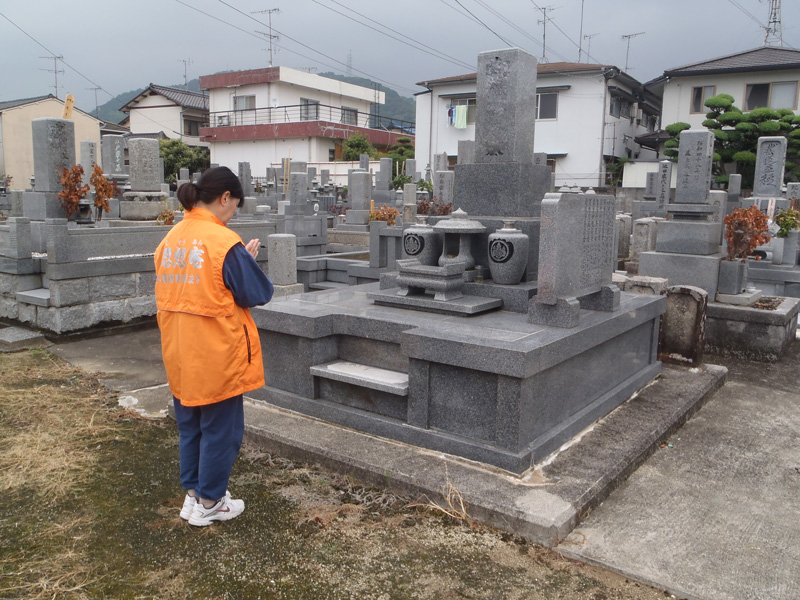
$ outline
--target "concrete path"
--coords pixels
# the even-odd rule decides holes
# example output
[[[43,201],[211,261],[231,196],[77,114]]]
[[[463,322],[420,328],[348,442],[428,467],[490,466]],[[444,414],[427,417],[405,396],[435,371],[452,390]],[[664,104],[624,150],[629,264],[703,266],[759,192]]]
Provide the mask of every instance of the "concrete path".
[[[729,368],[728,382],[703,408],[599,507],[558,547],[567,555],[611,568],[685,598],[724,600],[758,599],[787,600],[800,598],[800,393],[797,382],[800,354],[797,341],[791,355],[777,365],[723,361]]]
[[[797,382],[800,365],[800,343],[796,343],[789,357],[775,365],[711,358],[729,369],[727,384],[657,451],[577,527],[557,549],[568,555],[608,567],[686,598],[709,600],[746,599],[780,600],[800,597],[800,393]],[[170,397],[161,363],[158,329],[147,329],[131,333],[61,344],[52,351],[86,370],[103,372],[103,382],[135,400],[152,415],[162,414]],[[309,459],[314,457],[314,436],[319,436],[320,448],[329,440],[327,451],[317,455],[320,463],[336,466],[342,462],[333,456],[348,449],[331,429],[324,436],[302,430],[310,424],[294,421]],[[429,466],[424,452],[403,462],[406,472],[420,482]],[[472,466],[463,465],[448,475],[462,484]],[[486,472],[478,478],[490,497],[498,497]],[[440,464],[432,481],[441,481],[443,455],[427,454]],[[614,445],[625,446],[628,435],[617,432]],[[293,431],[286,422],[283,432],[285,444]],[[687,394],[686,387],[674,387],[675,397]]]
[[[167,413],[167,406],[171,402],[172,396],[166,383],[166,375],[161,356],[160,333],[156,326],[125,333],[84,339],[59,344],[49,349],[55,354],[90,373],[100,373],[100,382],[108,388],[120,393],[119,400],[120,404],[134,409],[149,417],[162,419]]]

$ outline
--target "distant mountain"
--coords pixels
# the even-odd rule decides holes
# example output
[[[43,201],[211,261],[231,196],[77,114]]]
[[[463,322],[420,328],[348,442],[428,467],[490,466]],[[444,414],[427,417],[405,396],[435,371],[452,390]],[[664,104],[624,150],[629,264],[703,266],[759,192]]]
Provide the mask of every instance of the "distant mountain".
[[[147,88],[140,88],[138,89],[129,91],[118,95],[102,105],[98,107],[98,112],[97,116],[100,120],[111,123],[119,123],[128,115],[118,110]],[[193,91],[200,91],[199,86],[199,79],[194,79],[188,82],[188,90]],[[184,88],[183,83],[166,86],[168,87]],[[90,114],[94,115],[96,111],[91,111]]]
[[[378,90],[385,93],[385,104],[380,106],[380,115],[411,122],[415,121],[415,103],[414,99],[402,96],[395,91],[371,80],[365,78],[342,75],[330,72],[320,74],[321,76],[373,89],[377,86]],[[146,88],[139,88],[118,95],[102,105],[98,109],[98,118],[103,121],[117,124],[127,116],[118,110]],[[194,79],[188,82],[188,90],[193,91],[200,91],[199,84],[199,79]],[[183,84],[172,84],[167,87],[184,88]],[[89,114],[95,114],[94,110]]]
[[[385,104],[380,106],[380,115],[412,122],[415,122],[415,102],[413,98],[405,97],[399,94],[394,90],[366,78],[343,75],[330,72],[320,73],[321,76],[373,89],[377,86],[378,90],[385,92]]]

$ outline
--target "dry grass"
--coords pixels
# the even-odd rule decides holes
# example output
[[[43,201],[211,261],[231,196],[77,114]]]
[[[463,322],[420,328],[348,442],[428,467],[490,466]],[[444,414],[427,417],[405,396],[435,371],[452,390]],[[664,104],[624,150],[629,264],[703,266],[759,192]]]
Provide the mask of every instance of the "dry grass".
[[[106,418],[105,395],[96,380],[48,353],[32,351],[0,355],[0,491],[4,496],[19,495],[27,500],[47,498],[46,506],[51,507],[82,486],[96,462],[94,450],[115,432]],[[58,518],[40,518],[30,526],[28,536],[36,542],[14,552],[0,562],[0,598],[52,599],[56,598],[87,599],[85,589],[97,580],[82,550],[86,536],[91,529],[94,517],[86,514],[59,514]]]
[[[96,460],[93,450],[113,434],[113,427],[98,424],[97,419],[102,393],[95,379],[47,353],[36,351],[4,355],[0,364],[0,379],[4,382],[0,395],[0,494],[24,487],[39,496],[58,499],[80,486]],[[59,398],[59,403],[54,406],[52,400],[54,396]],[[31,385],[32,381],[41,385]]]
[[[420,508],[426,511],[432,511],[442,513],[453,519],[472,525],[474,522],[468,513],[461,493],[449,479],[449,474],[446,467],[445,472],[445,482],[441,490],[442,498],[441,502],[432,500],[426,496],[424,502],[415,503],[408,506],[411,508]]]

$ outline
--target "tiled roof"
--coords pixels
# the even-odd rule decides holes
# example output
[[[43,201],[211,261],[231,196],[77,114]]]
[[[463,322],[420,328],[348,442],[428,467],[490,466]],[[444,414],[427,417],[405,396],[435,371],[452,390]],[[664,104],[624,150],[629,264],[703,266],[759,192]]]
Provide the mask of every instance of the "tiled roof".
[[[759,48],[670,69],[664,72],[664,76],[683,76],[730,72],[740,72],[796,68],[800,68],[800,50],[779,47],[765,46]]]
[[[120,110],[125,112],[134,107],[134,105],[151,93],[163,96],[181,107],[202,110],[209,110],[209,99],[207,95],[197,92],[189,91],[181,89],[158,85],[151,83],[145,90],[125,104]]]
[[[52,94],[48,94],[48,95],[15,100],[7,101],[0,101],[0,111],[7,109],[16,107],[40,101],[51,98],[56,98]]]
[[[569,73],[604,70],[615,67],[609,65],[605,65],[581,63],[557,62],[555,63],[539,63],[537,69],[537,74],[564,73]],[[459,82],[464,81],[475,81],[477,78],[477,73],[466,74],[419,82],[416,85],[425,86]]]

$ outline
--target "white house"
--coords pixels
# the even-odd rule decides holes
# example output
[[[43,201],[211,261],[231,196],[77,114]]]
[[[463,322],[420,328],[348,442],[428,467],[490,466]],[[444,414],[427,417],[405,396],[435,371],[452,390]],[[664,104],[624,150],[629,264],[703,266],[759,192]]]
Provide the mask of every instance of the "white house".
[[[658,97],[646,91],[641,83],[614,66],[562,62],[538,64],[535,146],[535,152],[547,153],[549,162],[555,173],[557,185],[596,187],[606,184],[606,164],[616,158],[655,158],[655,152],[636,143],[633,138],[657,130],[660,105]],[[416,94],[416,157],[418,166],[433,165],[433,156],[446,151],[452,164],[456,163],[458,140],[474,140],[477,75],[471,74],[420,82],[428,90]],[[466,106],[466,123],[455,119],[459,106]]]
[[[761,107],[798,110],[798,82],[800,78],[800,50],[778,47],[765,46],[746,51],[666,70],[663,75],[646,84],[649,90],[663,95],[662,124],[667,125],[678,122],[687,122],[694,128],[700,128],[708,110],[704,105],[705,100],[720,93],[728,94],[734,98],[734,104],[745,112]]]
[[[208,75],[200,77],[200,88],[209,91],[210,113],[208,126],[200,129],[201,138],[209,143],[212,162],[235,168],[240,161],[249,161],[254,175],[285,158],[312,163],[332,161],[341,158],[342,142],[355,134],[363,134],[376,148],[383,149],[395,144],[397,138],[407,135],[401,131],[389,131],[390,121],[376,116],[373,106],[385,103],[385,92],[283,67],[268,68]]]
[[[192,146],[208,146],[200,138],[199,129],[208,122],[209,108],[209,97],[204,94],[150,83],[146,89],[119,109],[129,114],[126,120],[132,134],[155,134],[162,133],[169,139],[179,139]]]

